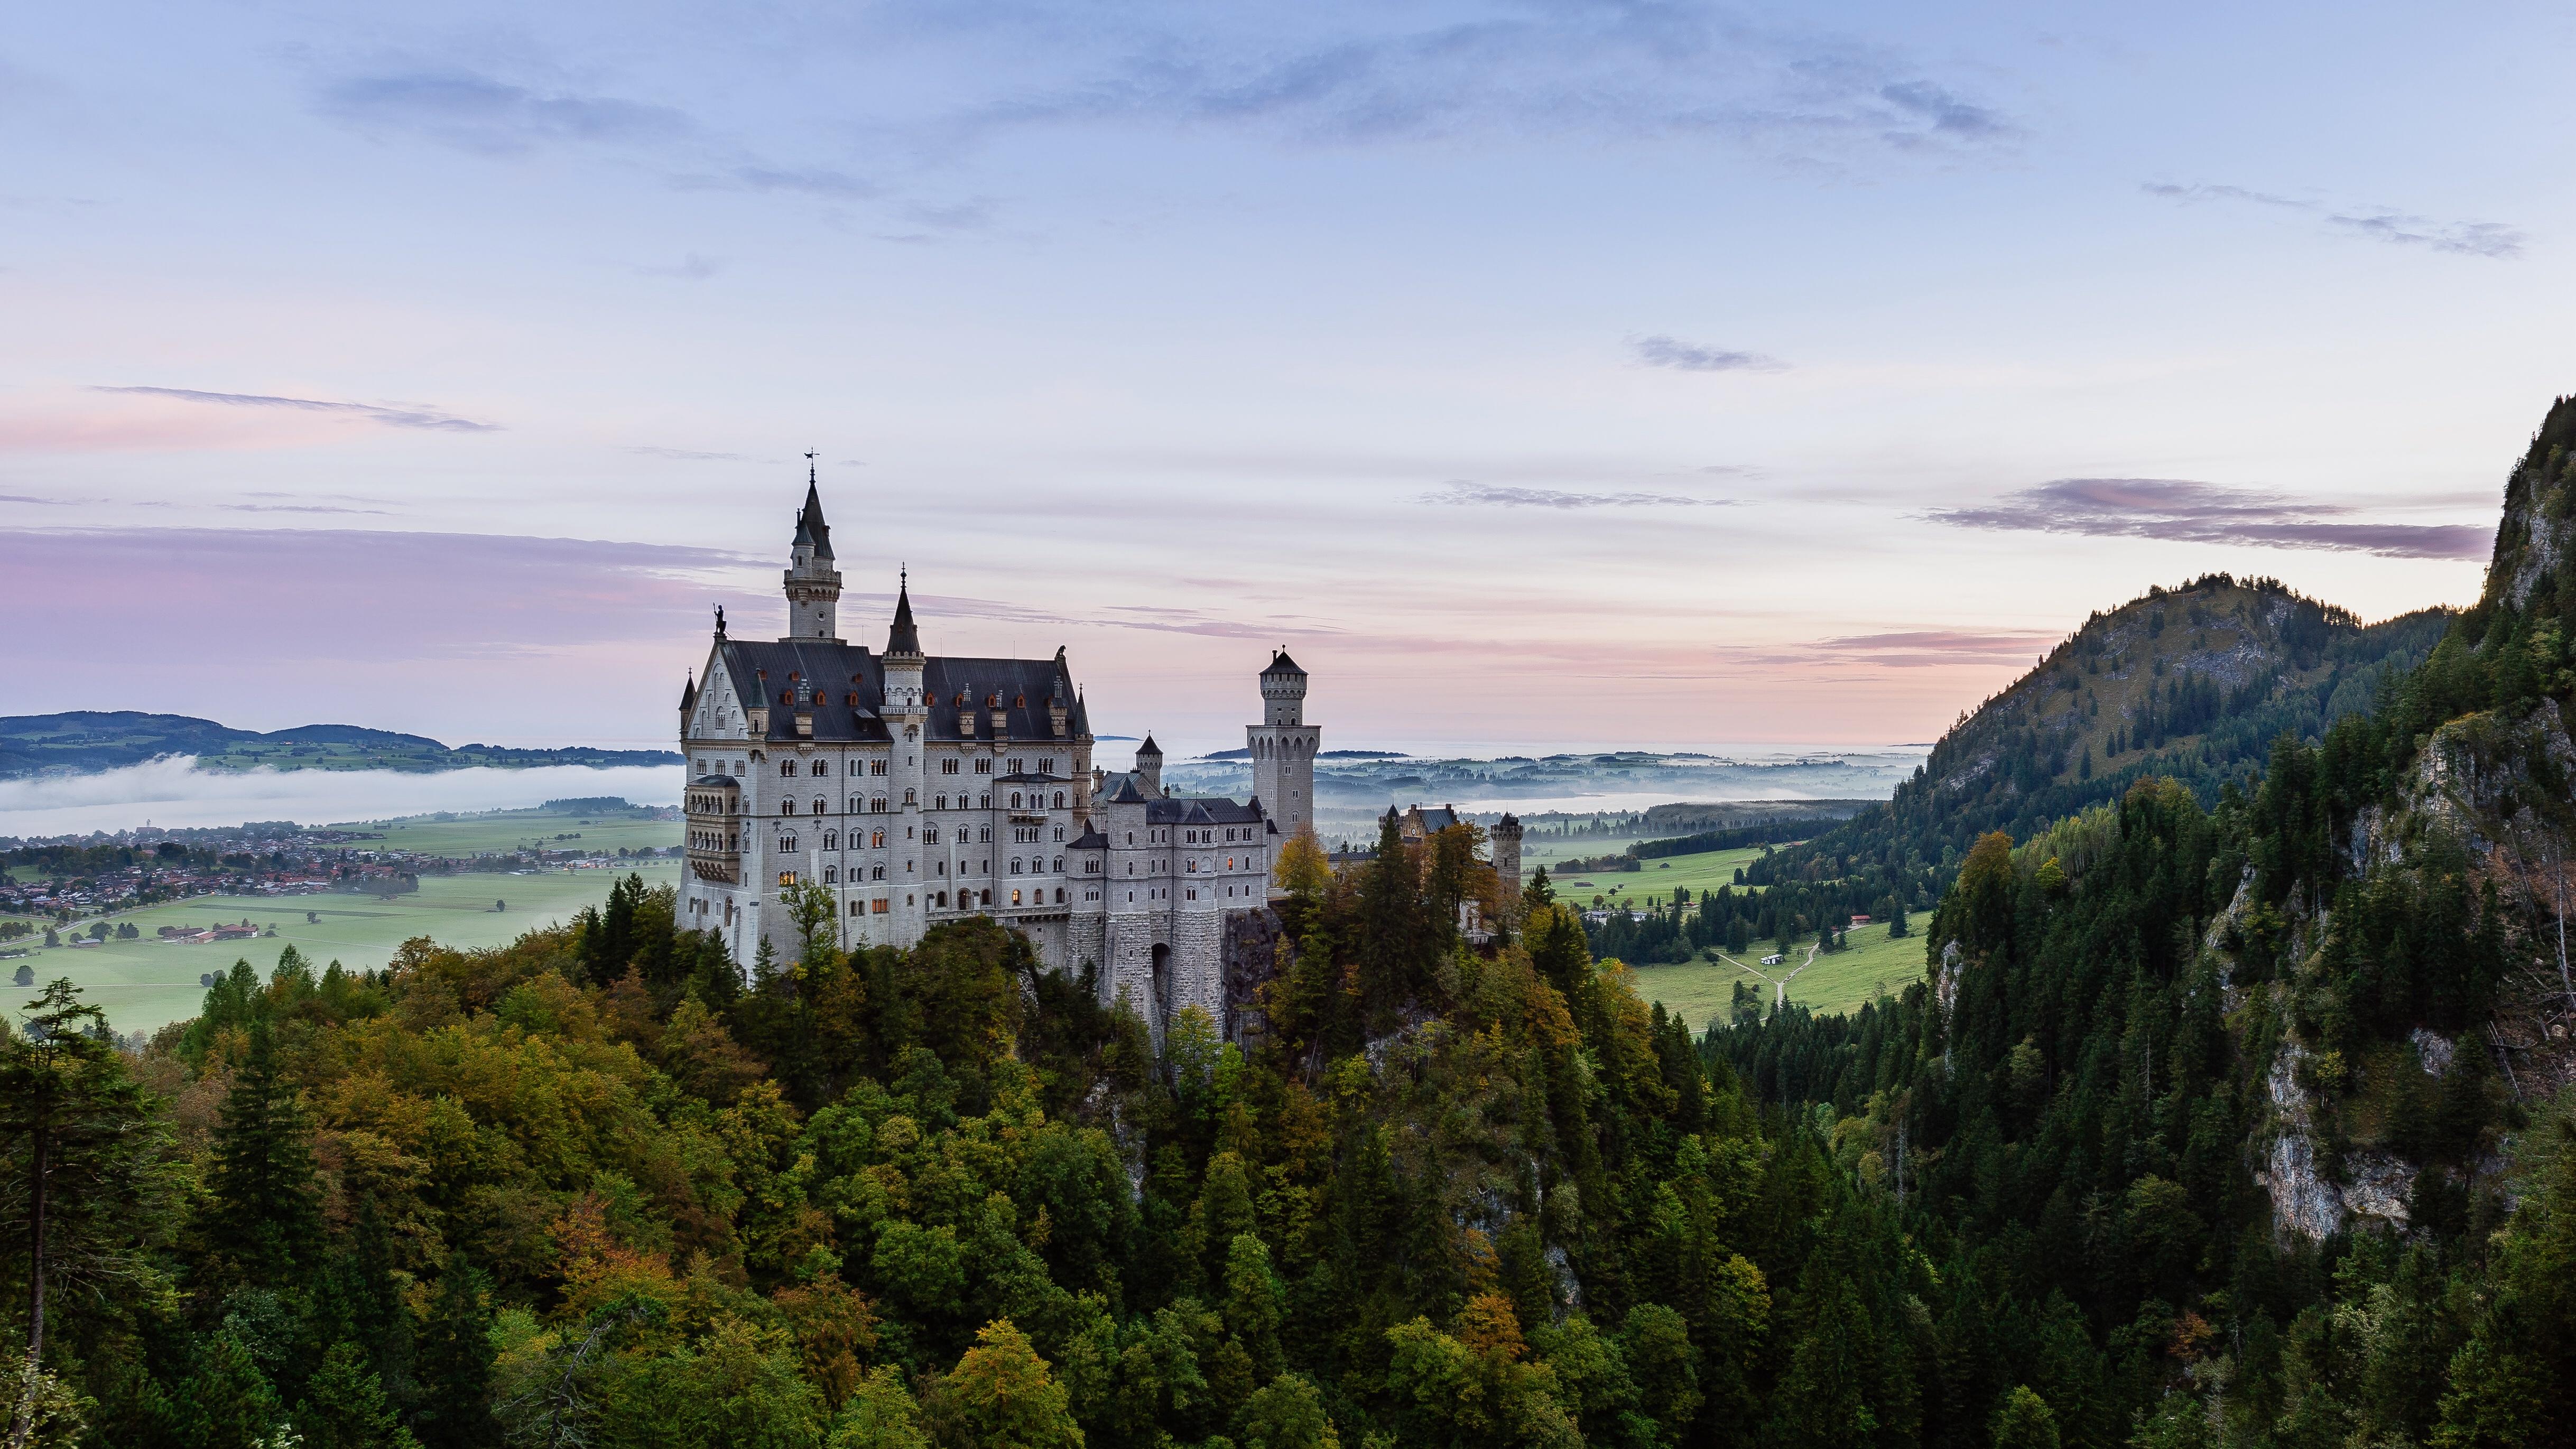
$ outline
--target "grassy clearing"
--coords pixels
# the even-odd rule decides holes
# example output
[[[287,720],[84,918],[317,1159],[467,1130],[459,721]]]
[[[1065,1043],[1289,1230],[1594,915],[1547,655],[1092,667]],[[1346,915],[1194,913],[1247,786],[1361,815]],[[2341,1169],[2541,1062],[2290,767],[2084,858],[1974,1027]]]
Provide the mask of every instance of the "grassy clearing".
[[[1914,934],[1890,940],[1884,923],[1849,931],[1847,950],[1819,954],[1788,982],[1787,998],[1819,1012],[1848,1012],[1880,994],[1896,994],[1923,975],[1922,913],[1916,913]],[[1736,981],[1748,981],[1768,995],[1774,990],[1769,982],[1785,974],[1785,968],[1760,968],[1758,954],[1741,958],[1756,970],[1747,971],[1721,958],[1709,957],[1689,963],[1635,968],[1631,979],[1639,994],[1685,1016],[1695,1033],[1725,1017]]]
[[[426,934],[451,947],[499,945],[534,927],[568,920],[581,907],[602,901],[624,869],[424,877],[419,893],[385,899],[337,894],[287,897],[210,896],[107,918],[136,925],[143,938],[83,948],[56,948],[0,964],[0,971],[30,965],[38,982],[69,976],[121,1031],[149,1030],[196,1014],[203,999],[200,973],[228,970],[237,958],[247,958],[265,974],[286,944],[294,943],[318,968],[335,958],[351,969],[381,968],[405,939]],[[155,936],[161,925],[207,926],[246,918],[263,927],[275,923],[277,937],[199,945],[168,945]],[[649,884],[677,883],[677,862],[655,861],[632,867]],[[502,913],[491,910],[496,899],[508,902]]]
[[[1560,900],[1588,906],[1596,894],[1611,898],[1615,886],[1617,900],[1642,902],[1654,898],[1669,899],[1674,888],[1689,888],[1695,900],[1703,892],[1733,884],[1734,871],[1761,857],[1762,847],[1752,847],[1647,860],[1642,871],[1561,874],[1555,866],[1549,866],[1550,880]]]
[[[666,848],[683,843],[683,822],[618,815],[573,815],[526,810],[482,813],[450,819],[413,818],[386,823],[348,822],[328,828],[380,833],[386,838],[353,847],[426,852],[456,857],[534,846],[552,850],[577,849],[614,854],[617,849]]]

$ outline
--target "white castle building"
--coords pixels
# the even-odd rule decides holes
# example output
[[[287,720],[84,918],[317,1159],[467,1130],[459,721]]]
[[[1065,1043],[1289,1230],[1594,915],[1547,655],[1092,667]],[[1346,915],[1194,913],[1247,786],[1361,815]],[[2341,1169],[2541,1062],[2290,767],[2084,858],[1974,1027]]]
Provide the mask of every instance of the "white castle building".
[[[681,888],[681,927],[716,931],[741,963],[765,940],[784,962],[799,948],[785,889],[811,882],[831,895],[843,945],[910,945],[939,923],[984,914],[1026,933],[1050,968],[1096,967],[1104,1003],[1124,995],[1158,1027],[1174,1010],[1196,1003],[1224,1022],[1226,942],[1265,910],[1276,847],[1312,821],[1313,769],[1321,731],[1302,720],[1307,675],[1282,650],[1260,675],[1264,722],[1246,727],[1256,783],[1253,799],[1172,796],[1161,784],[1162,753],[1148,736],[1127,773],[1110,776],[1092,766],[1095,736],[1067,658],[1007,659],[926,655],[903,579],[882,653],[840,638],[837,612],[841,583],[817,490],[810,478],[784,579],[790,632],[772,642],[730,638],[720,609],[710,650],[681,697],[681,750],[687,760],[687,873]]]

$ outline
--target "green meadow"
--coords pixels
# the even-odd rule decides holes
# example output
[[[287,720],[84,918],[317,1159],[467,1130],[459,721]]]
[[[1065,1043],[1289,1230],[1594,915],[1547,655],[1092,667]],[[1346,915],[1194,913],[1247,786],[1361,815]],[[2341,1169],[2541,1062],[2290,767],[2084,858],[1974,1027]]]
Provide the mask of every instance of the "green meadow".
[[[1820,954],[1788,981],[1787,998],[1821,1013],[1852,1011],[1881,994],[1896,995],[1924,973],[1923,912],[1913,916],[1914,932],[1891,940],[1883,923],[1849,931],[1846,950]],[[1689,963],[1632,968],[1632,981],[1641,996],[1685,1017],[1694,1034],[1725,1018],[1736,981],[1751,982],[1768,998],[1775,992],[1772,983],[1788,975],[1788,967],[1760,967],[1760,956],[1775,944],[1757,941],[1755,951],[1740,958],[1747,970],[1713,955]],[[1803,947],[1792,962],[1804,959]]]
[[[1762,856],[1760,846],[1645,860],[1641,871],[1561,872],[1557,866],[1547,863],[1551,884],[1560,900],[1589,906],[1595,894],[1622,900],[1642,902],[1654,897],[1669,899],[1674,888],[1689,888],[1695,900],[1702,892],[1733,884],[1734,872]]]
[[[485,852],[506,852],[522,847],[614,853],[619,849],[662,849],[682,844],[684,833],[681,821],[653,819],[638,815],[570,815],[533,810],[482,812],[448,819],[414,817],[386,822],[344,822],[327,828],[383,835],[382,841],[361,842],[351,848],[417,851],[464,858]]]
[[[106,917],[112,923],[134,923],[142,938],[79,948],[39,949],[32,957],[0,962],[0,972],[29,965],[39,981],[70,977],[121,1031],[148,1030],[196,1015],[202,1000],[201,973],[226,971],[240,957],[267,973],[284,946],[293,943],[318,969],[335,959],[350,969],[381,968],[407,938],[429,935],[445,946],[472,947],[501,944],[532,928],[569,920],[579,908],[603,901],[612,882],[631,870],[653,885],[677,883],[678,861],[658,860],[607,870],[550,871],[530,875],[478,874],[423,877],[418,893],[386,898],[336,894],[272,897],[218,895]],[[264,928],[274,924],[277,936],[203,944],[171,944],[156,937],[160,925],[208,926],[247,919]],[[670,822],[648,822],[668,832],[677,830]]]

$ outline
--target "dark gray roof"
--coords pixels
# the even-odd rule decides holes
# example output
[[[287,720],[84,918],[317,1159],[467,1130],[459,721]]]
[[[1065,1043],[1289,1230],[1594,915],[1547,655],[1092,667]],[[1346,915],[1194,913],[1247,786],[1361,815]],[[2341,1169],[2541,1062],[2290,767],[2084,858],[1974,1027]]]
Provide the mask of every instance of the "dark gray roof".
[[[1079,849],[1106,849],[1110,842],[1095,824],[1087,826],[1083,834],[1070,843],[1070,848]]]
[[[1135,753],[1139,757],[1150,755],[1160,758],[1163,752],[1149,733],[1138,747]]]
[[[890,629],[886,654],[906,653],[919,654],[921,650],[919,636],[908,599],[908,577],[899,581],[899,594],[896,609]]]
[[[862,645],[813,640],[760,641],[727,639],[720,646],[727,669],[748,706],[769,706],[769,739],[797,740],[792,707],[785,705],[799,682],[810,681],[822,699],[814,709],[814,740],[829,742],[884,742],[891,738],[879,712],[883,702],[884,666],[881,658]],[[958,697],[965,694],[975,717],[973,739],[985,739],[989,731],[988,699],[999,697],[1010,741],[1036,748],[1068,743],[1090,732],[1085,710],[1073,690],[1061,655],[1054,659],[1026,660],[933,657],[925,661],[924,680],[930,703],[927,737],[934,741],[957,741]],[[1061,695],[1068,710],[1068,738],[1053,736],[1048,700]]]
[[[692,784],[699,787],[722,788],[737,787],[739,782],[729,775],[715,774],[699,776]]]
[[[1411,813],[1418,814],[1424,829],[1429,833],[1453,827],[1459,823],[1459,818],[1453,807],[1424,808],[1416,806]]]
[[[809,475],[809,492],[797,519],[797,530],[793,542],[798,545],[812,544],[817,558],[827,560],[834,558],[830,541],[829,528],[823,517],[817,486]]]
[[[1264,676],[1277,675],[1291,675],[1304,676],[1307,672],[1297,665],[1284,649],[1276,651],[1270,665],[1262,672]]]
[[[1257,807],[1242,804],[1226,797],[1179,797],[1154,799],[1147,802],[1147,821],[1154,824],[1197,825],[1239,825],[1259,822],[1262,817]]]
[[[1140,783],[1133,773],[1115,776],[1099,797],[1103,803],[1142,803],[1151,798],[1143,790]]]

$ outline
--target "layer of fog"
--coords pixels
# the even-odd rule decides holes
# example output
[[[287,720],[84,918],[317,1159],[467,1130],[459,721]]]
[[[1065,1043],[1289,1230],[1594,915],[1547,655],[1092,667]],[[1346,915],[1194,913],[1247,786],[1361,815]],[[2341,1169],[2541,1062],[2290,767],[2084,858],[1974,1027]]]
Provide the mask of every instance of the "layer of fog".
[[[288,820],[314,825],[450,811],[463,812],[530,807],[550,799],[617,796],[645,805],[677,804],[683,777],[679,768],[550,766],[524,769],[473,768],[436,772],[293,770],[197,771],[192,757],[174,756],[138,765],[89,774],[0,781],[0,837],[34,838],[126,830],[148,824],[168,828],[234,825],[250,821]]]

